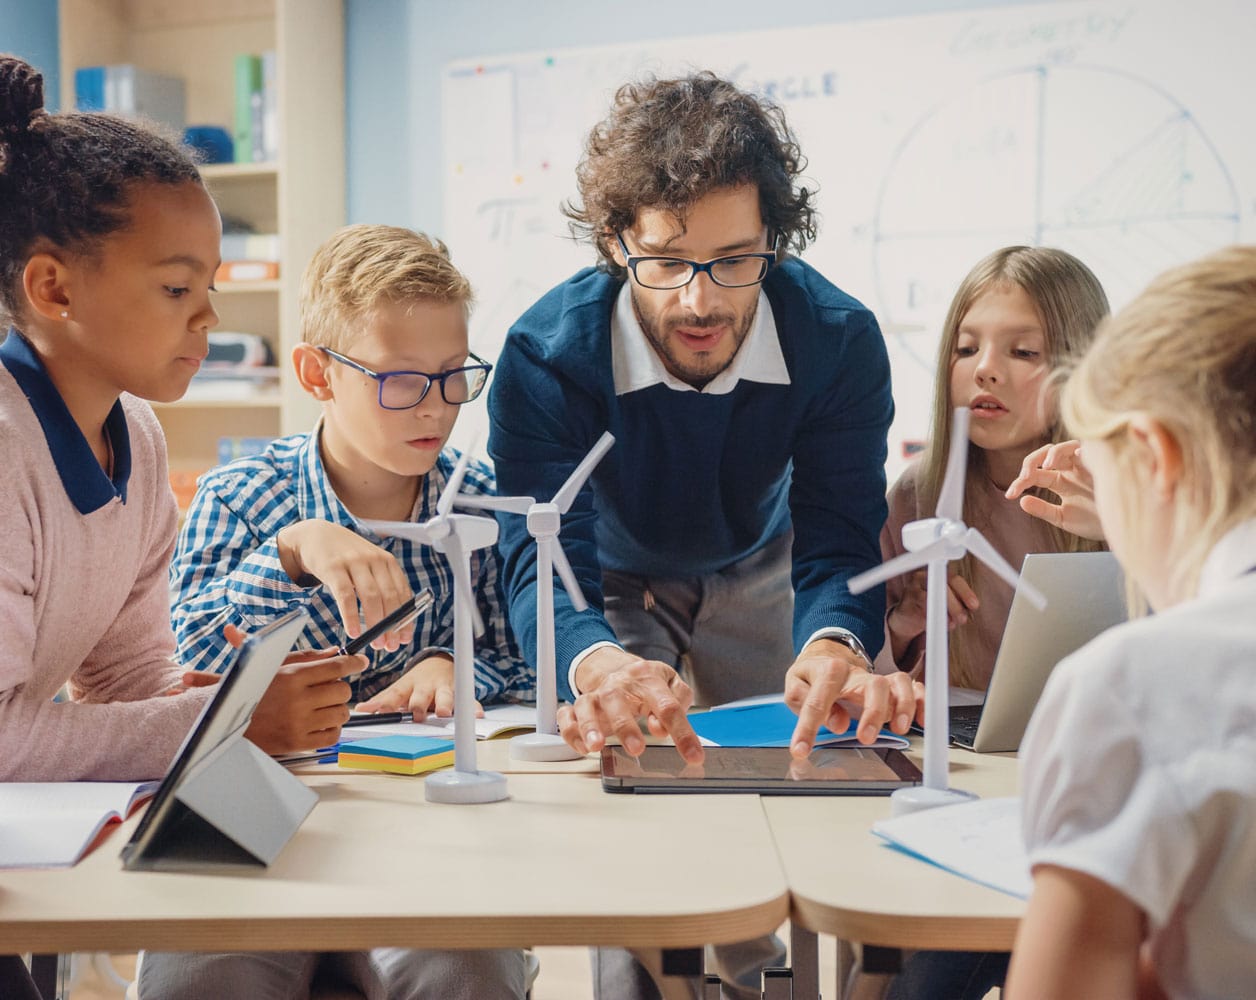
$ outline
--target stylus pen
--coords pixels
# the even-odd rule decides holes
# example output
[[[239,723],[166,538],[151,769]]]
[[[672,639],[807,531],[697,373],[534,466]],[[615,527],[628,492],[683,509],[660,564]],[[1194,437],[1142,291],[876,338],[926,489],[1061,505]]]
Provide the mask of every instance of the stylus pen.
[[[431,590],[426,588],[401,605],[355,639],[351,639],[339,647],[339,654],[344,655],[354,655],[364,650],[373,641],[386,632],[401,628],[410,623],[434,603],[434,597]]]
[[[385,712],[370,714],[351,715],[350,719],[343,724],[341,728],[407,722],[413,720],[413,711],[401,711],[399,712]]]

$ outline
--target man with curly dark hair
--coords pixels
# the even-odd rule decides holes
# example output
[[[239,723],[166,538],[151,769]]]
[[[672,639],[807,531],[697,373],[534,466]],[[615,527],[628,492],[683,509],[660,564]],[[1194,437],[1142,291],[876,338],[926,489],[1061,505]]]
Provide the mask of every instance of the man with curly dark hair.
[[[563,546],[593,607],[578,614],[561,589],[554,594],[559,690],[575,703],[559,710],[561,734],[579,752],[597,751],[612,734],[633,754],[644,745],[639,719],[657,736],[670,735],[687,761],[700,762],[703,749],[684,715],[689,706],[781,691],[800,717],[790,745],[796,756],[808,755],[820,725],[844,730],[850,720],[842,702],[863,703],[859,737],[869,742],[883,723],[902,733],[922,706],[922,690],[907,678],[874,676],[870,663],[883,642],[884,592],[851,596],[845,581],[880,561],[878,535],[886,516],[884,462],[893,408],[885,344],[872,313],[796,257],[816,235],[813,193],[799,182],[805,161],[779,107],[705,71],[677,79],[650,79],[620,88],[608,117],[592,130],[578,172],[580,200],[566,205],[574,233],[591,241],[601,260],[543,296],[509,331],[490,394],[491,449],[501,493],[549,499],[602,432],[610,429],[617,443],[598,466],[563,524]],[[536,632],[535,550],[519,518],[502,518],[500,535],[512,625],[533,660]],[[771,947],[736,946],[742,957],[715,961],[733,996],[757,996],[757,969],[777,957]],[[599,970],[600,996],[648,996],[625,987],[632,976]]]

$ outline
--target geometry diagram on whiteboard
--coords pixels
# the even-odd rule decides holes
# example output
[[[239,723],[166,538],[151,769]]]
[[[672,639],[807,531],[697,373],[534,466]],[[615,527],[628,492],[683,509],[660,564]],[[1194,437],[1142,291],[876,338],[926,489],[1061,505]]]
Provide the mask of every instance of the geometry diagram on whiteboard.
[[[1096,273],[1115,309],[1129,299],[1157,273],[1238,239],[1240,202],[1228,169],[1190,111],[1154,84],[1119,71],[1071,65],[1030,67],[990,78],[928,112],[905,136],[882,183],[874,226],[874,265],[878,297],[887,329],[917,329],[897,336],[905,352],[931,372],[944,313],[961,279],[979,259],[999,247],[1015,244],[1056,246],[1076,255]]]

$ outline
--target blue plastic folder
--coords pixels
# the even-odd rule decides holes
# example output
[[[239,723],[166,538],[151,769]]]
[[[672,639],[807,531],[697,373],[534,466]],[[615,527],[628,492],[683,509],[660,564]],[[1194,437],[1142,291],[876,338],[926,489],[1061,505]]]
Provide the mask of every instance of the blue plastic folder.
[[[706,745],[740,747],[788,747],[798,718],[791,708],[783,702],[776,701],[715,709],[705,712],[691,714],[688,718],[693,729]],[[823,727],[818,732],[815,746],[859,745],[856,738],[857,722],[853,722],[845,732],[839,734]],[[872,746],[905,749],[910,745],[907,738],[883,728]]]

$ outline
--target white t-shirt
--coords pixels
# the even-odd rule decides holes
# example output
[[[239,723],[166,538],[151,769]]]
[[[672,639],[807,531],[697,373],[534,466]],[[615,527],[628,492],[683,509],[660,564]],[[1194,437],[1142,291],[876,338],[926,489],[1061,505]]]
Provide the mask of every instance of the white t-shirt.
[[[1032,866],[1048,864],[1089,874],[1118,890],[1146,912],[1159,979],[1171,997],[1256,997],[1256,521],[1248,521],[1226,536],[1207,559],[1196,599],[1111,630],[1065,660],[1054,671],[1029,726],[1021,751],[1025,841]]]

